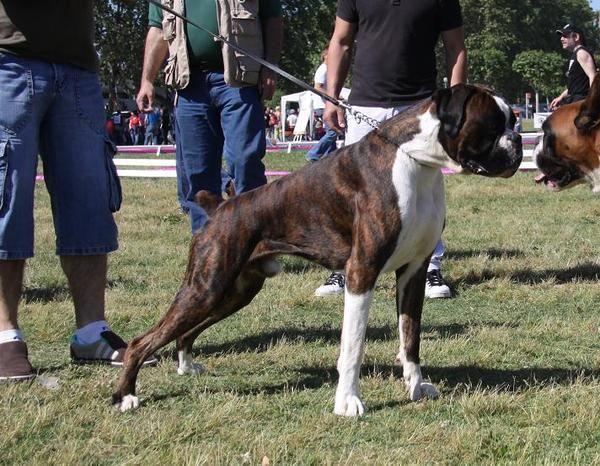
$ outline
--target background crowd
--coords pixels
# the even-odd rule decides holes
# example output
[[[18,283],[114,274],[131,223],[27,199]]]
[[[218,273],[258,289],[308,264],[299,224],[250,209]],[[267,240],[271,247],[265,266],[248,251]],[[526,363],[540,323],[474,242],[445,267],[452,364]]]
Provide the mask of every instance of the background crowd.
[[[146,145],[173,144],[175,140],[172,121],[172,111],[164,104],[161,108],[154,107],[150,110],[141,112],[137,110],[132,112],[128,111],[114,112],[106,112],[105,129],[108,136],[113,143],[117,145]]]

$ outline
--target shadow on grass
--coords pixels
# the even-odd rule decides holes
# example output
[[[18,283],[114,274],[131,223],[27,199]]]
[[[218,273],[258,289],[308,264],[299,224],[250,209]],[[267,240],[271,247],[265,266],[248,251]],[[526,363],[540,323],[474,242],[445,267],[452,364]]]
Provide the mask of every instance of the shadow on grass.
[[[567,386],[573,383],[580,377],[600,379],[600,370],[587,368],[579,369],[551,368],[540,368],[504,370],[475,366],[459,366],[455,367],[423,367],[424,379],[438,385],[443,382],[442,401],[445,393],[451,392],[468,394],[476,391],[487,390],[496,393],[514,393],[531,388],[541,389],[557,385]],[[294,374],[290,374],[285,382],[274,384],[257,382],[242,386],[221,385],[215,386],[206,385],[203,391],[214,394],[232,392],[240,396],[277,395],[285,392],[303,390],[316,390],[328,385],[334,388],[338,381],[338,375],[335,367],[303,367],[293,369]],[[393,378],[402,383],[402,367],[395,365],[366,365],[361,367],[361,378],[376,377],[383,379]],[[148,396],[147,400],[155,402],[167,399],[191,396],[190,390],[185,389],[188,382],[168,393],[162,393]],[[369,405],[369,411],[373,412],[405,405],[411,403],[407,398],[390,400],[376,405]]]
[[[64,301],[70,299],[71,295],[69,289],[65,286],[57,285],[55,286],[37,288],[26,288],[23,292],[22,297],[23,303],[31,303],[36,302],[41,303],[45,303],[57,301]]]
[[[574,383],[578,377],[593,378],[600,378],[600,369],[583,368],[579,369],[555,368],[500,369],[488,368],[477,366],[437,367],[428,366],[423,369],[424,377],[429,377],[434,384],[443,380],[445,385],[461,392],[470,392],[474,386],[484,389],[505,392],[514,392],[531,387],[535,387],[555,385],[568,385]]]
[[[469,286],[478,285],[496,278],[503,278],[507,277],[514,282],[527,285],[534,285],[539,284],[545,281],[553,280],[558,284],[566,284],[575,281],[600,281],[600,265],[591,262],[588,262],[571,267],[562,269],[549,269],[537,271],[529,269],[525,269],[515,272],[497,271],[485,270],[479,273],[470,273],[454,282],[457,287],[462,285]]]
[[[35,302],[40,303],[46,303],[58,301],[63,301],[71,299],[70,289],[65,285],[57,284],[53,286],[29,288],[25,288],[22,295],[22,299],[24,303],[31,303]],[[147,284],[143,281],[119,278],[108,281],[107,288],[115,288],[134,289],[147,288]]]
[[[463,250],[459,249],[450,250],[445,253],[445,256],[450,259],[458,260],[472,257],[487,256],[492,259],[508,259],[526,256],[521,250],[513,249],[508,249],[506,250],[494,248],[488,248],[490,249],[480,250],[467,249]]]
[[[203,356],[214,356],[252,352],[258,353],[263,352],[280,343],[288,345],[295,342],[302,343],[323,342],[327,344],[336,345],[340,343],[341,328],[325,327],[313,328],[299,327],[286,327],[267,332],[217,344],[196,345],[195,350]],[[497,322],[483,322],[474,324],[422,325],[422,339],[448,338],[468,333],[476,328],[518,327],[517,323]],[[381,326],[379,327],[367,327],[366,341],[398,341],[398,330],[393,326]],[[176,359],[176,349],[171,349],[161,352],[164,356]]]
[[[290,256],[280,256],[277,260],[280,264],[282,268],[282,273],[305,273],[311,270],[319,269],[323,270],[324,280],[330,272],[323,267],[315,263],[301,258]]]
[[[497,369],[474,366],[440,367],[423,366],[423,377],[435,384],[443,383],[446,389],[467,393],[472,392],[474,388],[502,392],[515,392],[532,387],[543,387],[555,385],[569,385],[573,383],[579,378],[600,378],[600,369],[583,368],[579,369],[555,368]],[[296,370],[304,376],[298,380],[303,380],[307,375],[312,382],[310,388],[327,384],[336,384],[338,376],[335,367],[325,368],[318,368],[300,368]],[[402,367],[398,365],[370,365],[366,364],[361,367],[361,377],[379,377],[385,379],[392,377],[398,380],[402,379]]]

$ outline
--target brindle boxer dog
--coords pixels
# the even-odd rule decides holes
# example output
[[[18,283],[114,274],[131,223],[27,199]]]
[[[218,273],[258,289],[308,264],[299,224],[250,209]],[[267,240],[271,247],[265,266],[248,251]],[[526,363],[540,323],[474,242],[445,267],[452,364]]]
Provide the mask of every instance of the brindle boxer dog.
[[[588,183],[594,193],[600,193],[600,75],[597,75],[592,84],[590,92],[585,100],[559,107],[543,124],[544,136],[534,150],[534,158],[542,174],[535,179],[539,183],[544,183],[550,191],[558,191],[584,183]]]
[[[196,374],[201,368],[192,361],[192,345],[197,336],[206,328],[246,306],[261,289],[265,279],[280,271],[275,257],[282,254],[298,255],[330,269],[346,271],[346,282],[341,347],[338,363],[339,381],[336,392],[334,412],[339,415],[363,415],[364,407],[359,391],[359,379],[369,307],[377,278],[384,272],[395,272],[397,311],[399,319],[400,347],[399,355],[411,400],[438,396],[434,386],[423,382],[419,361],[420,327],[427,263],[442,231],[445,215],[444,184],[441,168],[493,177],[510,177],[518,168],[522,160],[521,138],[513,131],[514,115],[507,103],[488,89],[469,85],[460,85],[442,90],[418,106],[389,120],[356,144],[342,148],[319,162],[255,190],[237,196],[219,205],[208,223],[193,237],[184,281],[167,313],[153,328],[130,343],[124,359],[124,365],[112,401],[122,412],[139,406],[135,390],[136,377],[145,358],[176,338],[180,374]],[[201,192],[200,198],[208,199],[212,196]]]

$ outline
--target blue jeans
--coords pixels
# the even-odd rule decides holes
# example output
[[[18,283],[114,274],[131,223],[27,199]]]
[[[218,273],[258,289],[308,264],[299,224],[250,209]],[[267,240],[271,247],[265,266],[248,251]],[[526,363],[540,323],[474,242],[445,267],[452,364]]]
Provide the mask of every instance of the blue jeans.
[[[321,138],[318,143],[309,150],[306,155],[306,159],[311,162],[315,162],[336,149],[337,133],[333,130],[326,127],[326,132]]]
[[[7,54],[0,53],[0,260],[20,260],[33,256],[34,229],[33,212],[38,153],[43,163],[45,184],[50,195],[56,239],[56,252],[60,255],[90,255],[103,254],[117,249],[117,230],[112,213],[119,208],[121,200],[120,184],[112,158],[115,148],[105,135],[103,101],[97,74],[67,65],[48,63]]]
[[[222,196],[222,184],[221,175],[223,155],[227,164],[227,171],[234,181],[237,194],[243,193],[266,183],[265,168],[262,161],[266,148],[265,129],[262,104],[256,87],[234,88],[226,85],[222,73],[192,70],[190,83],[185,89],[178,91],[175,108],[175,121],[178,197],[183,210],[189,213],[192,231],[196,232],[207,220],[207,212],[194,202],[194,194],[201,190],[207,190],[218,196]]]
[[[158,127],[149,125],[146,129],[144,145],[157,145],[158,143]]]

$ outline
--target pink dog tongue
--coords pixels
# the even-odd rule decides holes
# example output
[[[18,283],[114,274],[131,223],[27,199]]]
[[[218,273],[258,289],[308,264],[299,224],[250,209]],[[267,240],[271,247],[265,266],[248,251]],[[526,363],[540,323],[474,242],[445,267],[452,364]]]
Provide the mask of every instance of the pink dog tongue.
[[[546,175],[542,173],[535,177],[535,182],[539,184],[540,183],[544,182],[546,179]]]

